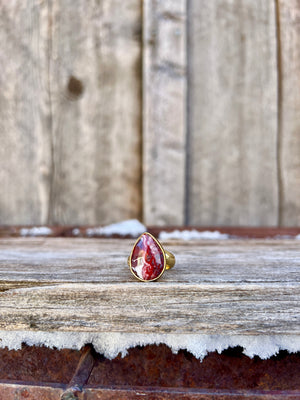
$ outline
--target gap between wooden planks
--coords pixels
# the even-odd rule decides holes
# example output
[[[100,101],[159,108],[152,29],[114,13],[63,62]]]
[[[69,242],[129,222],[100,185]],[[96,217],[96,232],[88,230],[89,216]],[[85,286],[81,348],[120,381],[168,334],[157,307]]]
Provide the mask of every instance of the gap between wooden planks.
[[[188,242],[172,241],[165,243],[165,247],[175,253],[177,263],[174,269],[166,272],[159,282],[143,283],[135,280],[127,266],[127,259],[134,240],[52,238],[0,239],[0,330],[9,330],[108,332],[167,333],[240,334],[246,335],[277,334],[300,334],[299,306],[300,302],[300,242],[296,240],[257,240],[193,241]]]

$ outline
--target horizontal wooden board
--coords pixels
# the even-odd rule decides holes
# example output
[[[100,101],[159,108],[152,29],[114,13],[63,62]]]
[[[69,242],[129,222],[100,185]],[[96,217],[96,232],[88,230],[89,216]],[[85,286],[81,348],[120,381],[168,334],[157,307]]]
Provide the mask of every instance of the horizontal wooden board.
[[[261,240],[193,241],[188,242],[174,241],[164,244],[176,255],[177,264],[173,270],[167,271],[159,282],[145,283],[135,281],[126,264],[133,241],[112,239],[98,240],[94,239],[30,238],[24,239],[1,239],[0,244],[0,330],[78,331],[160,333],[199,333],[214,334],[218,332],[225,334],[300,334],[299,306],[300,302],[300,255],[299,242],[295,240]]]

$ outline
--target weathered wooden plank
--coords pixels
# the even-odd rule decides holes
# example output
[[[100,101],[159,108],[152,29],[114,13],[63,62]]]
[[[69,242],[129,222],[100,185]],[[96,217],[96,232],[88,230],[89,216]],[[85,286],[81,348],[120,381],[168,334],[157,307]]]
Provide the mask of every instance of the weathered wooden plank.
[[[0,59],[0,175],[1,194],[0,199],[0,224],[34,224],[47,222],[49,197],[50,155],[50,128],[49,91],[47,75],[48,71],[48,30],[49,22],[46,2],[12,2],[0,1],[0,44],[1,48]]]
[[[281,214],[280,223],[284,226],[296,226],[300,224],[300,120],[300,18],[300,6],[299,1],[295,0],[286,1],[278,0],[278,11],[279,17],[278,21],[279,38],[280,42],[279,53],[281,88],[279,127],[279,153],[281,180]]]
[[[50,284],[63,282],[74,283],[105,283],[120,284],[135,281],[127,265],[127,258],[130,252],[134,241],[125,239],[77,239],[49,238],[23,239],[0,239],[0,279],[2,290],[8,285],[22,285],[39,284],[45,282]],[[165,242],[166,248],[176,255],[176,267],[163,275],[159,282],[189,284],[231,282],[238,285],[249,283],[263,283],[270,284],[282,282],[286,284],[298,283],[300,279],[300,255],[299,244],[297,240],[240,240],[225,241],[203,240],[199,241],[195,240],[186,242],[175,240]]]
[[[188,222],[197,225],[244,225],[267,226],[276,225],[278,221],[278,195],[276,155],[277,151],[277,75],[275,6],[274,1],[246,0],[216,0],[205,2],[191,0],[189,14],[189,60],[190,64],[189,93],[190,127],[189,150],[189,215]]]
[[[144,67],[143,82],[143,104],[144,172],[144,221],[148,224],[175,224],[180,225],[184,223],[185,201],[185,165],[186,117],[186,0],[167,1],[147,0],[144,3],[144,20],[143,63]]]
[[[142,72],[141,39],[142,6],[139,0],[90,2],[78,1],[33,2],[29,4],[17,2],[0,2],[1,11],[0,34],[1,45],[0,138],[0,180],[1,186],[0,209],[0,224],[87,223],[94,224],[141,216],[141,76]]]
[[[300,334],[299,306],[300,302],[300,250],[297,241],[268,240],[264,241],[233,241],[169,242],[170,250],[176,254],[177,264],[173,270],[166,272],[160,281],[151,284],[135,281],[126,264],[132,241],[127,240],[45,239],[1,239],[0,244],[0,277],[1,281],[0,306],[0,330],[75,331],[161,333],[173,333],[240,334],[248,335],[271,334]]]
[[[213,284],[184,285],[176,284],[171,287],[165,284],[149,286],[141,288],[135,283],[121,285],[107,284],[64,284],[32,289],[18,289],[1,293],[0,300],[0,330],[16,330],[104,332],[169,333],[190,333],[215,334],[219,332],[229,335],[244,334],[242,335],[289,334],[296,335],[300,333],[299,319],[294,318],[299,312],[299,299],[300,293],[299,284],[286,286],[277,284],[271,286],[247,284],[241,286]]]
[[[61,2],[53,0],[51,10],[52,20],[51,69],[50,73],[52,110],[52,133],[53,169],[52,174],[49,223],[103,224],[133,217],[141,217],[141,76],[142,72],[141,39],[142,6],[139,0],[124,1],[120,0],[90,1],[77,0]]]

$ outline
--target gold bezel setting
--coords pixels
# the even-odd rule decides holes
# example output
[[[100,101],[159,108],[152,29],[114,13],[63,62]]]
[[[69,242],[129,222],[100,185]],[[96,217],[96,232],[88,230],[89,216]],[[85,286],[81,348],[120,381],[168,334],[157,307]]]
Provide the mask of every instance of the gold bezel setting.
[[[157,280],[162,276],[166,269],[166,256],[165,251],[161,244],[160,243],[153,235],[148,232],[144,232],[144,233],[140,235],[137,239],[134,244],[130,255],[128,259],[128,264],[130,268],[131,273],[135,276],[134,277],[143,282],[152,282]],[[151,237],[158,246],[163,255],[164,261],[164,263],[163,268],[161,272],[157,277],[153,279],[145,280],[136,275],[132,268],[131,262],[132,260],[132,255],[135,248],[137,244],[140,240],[143,235],[147,235]]]

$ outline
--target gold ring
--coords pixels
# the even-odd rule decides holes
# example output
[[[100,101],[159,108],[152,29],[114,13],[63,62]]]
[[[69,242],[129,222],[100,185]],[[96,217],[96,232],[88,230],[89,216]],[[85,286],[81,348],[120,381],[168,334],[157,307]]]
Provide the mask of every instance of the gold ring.
[[[149,233],[145,231],[136,241],[130,255],[128,258],[128,265],[133,275],[138,279],[144,282],[154,281],[161,277],[165,271],[171,269],[175,264],[175,257],[172,253],[165,251],[157,239]]]

